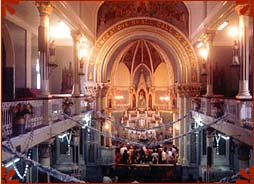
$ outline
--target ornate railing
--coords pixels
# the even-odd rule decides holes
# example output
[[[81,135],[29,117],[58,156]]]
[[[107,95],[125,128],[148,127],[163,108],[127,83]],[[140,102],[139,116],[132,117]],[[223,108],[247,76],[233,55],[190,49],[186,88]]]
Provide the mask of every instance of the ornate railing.
[[[80,112],[81,113],[87,111],[87,102],[84,101],[84,97],[68,97],[60,96],[62,97],[57,96],[52,98],[45,98],[29,100],[15,100],[2,103],[2,138],[5,139],[8,137],[11,137],[19,135],[17,132],[15,122],[17,123],[14,118],[14,113],[12,108],[17,106],[19,104],[23,104],[25,105],[30,104],[32,108],[32,114],[27,114],[23,115],[23,122],[25,122],[24,133],[31,131],[31,129],[36,129],[40,127],[48,125],[52,123],[60,121],[64,119],[64,109],[63,105],[64,99],[68,98],[74,104],[70,106],[71,111],[70,115],[73,116],[80,113],[79,112],[75,110],[80,106]]]
[[[27,101],[21,101],[3,102],[2,105],[2,117],[3,139],[7,138],[8,136],[12,136],[14,132],[13,133],[14,127],[14,121],[13,114],[11,109],[19,104],[31,104],[33,113],[32,115],[24,115],[25,121],[25,130],[27,130],[27,131],[40,126],[43,124],[43,100],[29,100]]]
[[[52,99],[50,108],[49,109],[49,114],[51,114],[51,118],[53,122],[55,122],[63,119],[64,118],[63,111],[63,100],[62,98],[58,98],[56,99]]]
[[[235,126],[240,126],[249,129],[253,129],[252,120],[252,114],[251,114],[253,106],[251,101],[245,101],[233,99],[214,98],[196,97],[192,101],[192,110],[202,113],[206,115],[211,116],[217,118],[223,115],[224,114],[228,114],[227,121],[229,123],[237,125]]]

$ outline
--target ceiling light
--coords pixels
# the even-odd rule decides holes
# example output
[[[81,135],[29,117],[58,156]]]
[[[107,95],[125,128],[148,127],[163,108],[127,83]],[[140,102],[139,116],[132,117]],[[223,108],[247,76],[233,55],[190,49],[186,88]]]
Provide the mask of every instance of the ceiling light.
[[[218,31],[219,29],[219,31],[224,29],[229,23],[229,21],[224,21],[222,24],[221,23],[217,29]]]

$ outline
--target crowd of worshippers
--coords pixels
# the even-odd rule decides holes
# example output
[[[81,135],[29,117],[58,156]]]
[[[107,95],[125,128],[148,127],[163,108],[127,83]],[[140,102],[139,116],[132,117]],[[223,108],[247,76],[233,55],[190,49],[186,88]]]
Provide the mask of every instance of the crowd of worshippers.
[[[178,150],[177,146],[171,144],[169,145],[160,145],[160,146],[149,149],[145,147],[145,146],[141,148],[137,147],[130,147],[124,144],[121,147],[116,149],[116,164],[173,164],[175,165],[177,163],[179,150]]]

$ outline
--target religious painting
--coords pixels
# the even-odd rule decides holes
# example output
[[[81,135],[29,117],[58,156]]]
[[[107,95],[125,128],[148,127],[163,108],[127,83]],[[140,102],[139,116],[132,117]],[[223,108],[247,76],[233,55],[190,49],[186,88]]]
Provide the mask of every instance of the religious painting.
[[[138,102],[137,106],[140,110],[140,108],[143,108],[141,109],[146,108],[146,98],[145,91],[142,89],[141,89],[138,94]]]
[[[97,36],[99,36],[106,30],[110,27],[118,22],[129,18],[142,17],[148,17],[160,19],[175,26],[181,31],[188,36],[189,15],[188,10],[183,2],[169,1],[112,1],[105,1],[100,8],[98,12],[97,27]]]
[[[134,110],[136,107],[136,98],[135,94],[133,94],[132,99],[132,106]]]

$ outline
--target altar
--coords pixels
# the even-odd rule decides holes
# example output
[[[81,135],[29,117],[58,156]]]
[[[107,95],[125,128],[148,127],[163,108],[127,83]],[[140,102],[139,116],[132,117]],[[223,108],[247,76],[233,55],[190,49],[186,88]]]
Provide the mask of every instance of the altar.
[[[131,129],[126,128],[125,130],[127,138],[132,141],[136,141],[147,142],[153,140],[155,140],[158,135],[159,135],[161,130],[160,129],[159,125],[163,124],[163,120],[158,111],[148,110],[143,111],[135,110],[125,111],[124,115],[121,120],[121,124],[125,127],[129,127]],[[155,128],[153,129],[150,128]]]

